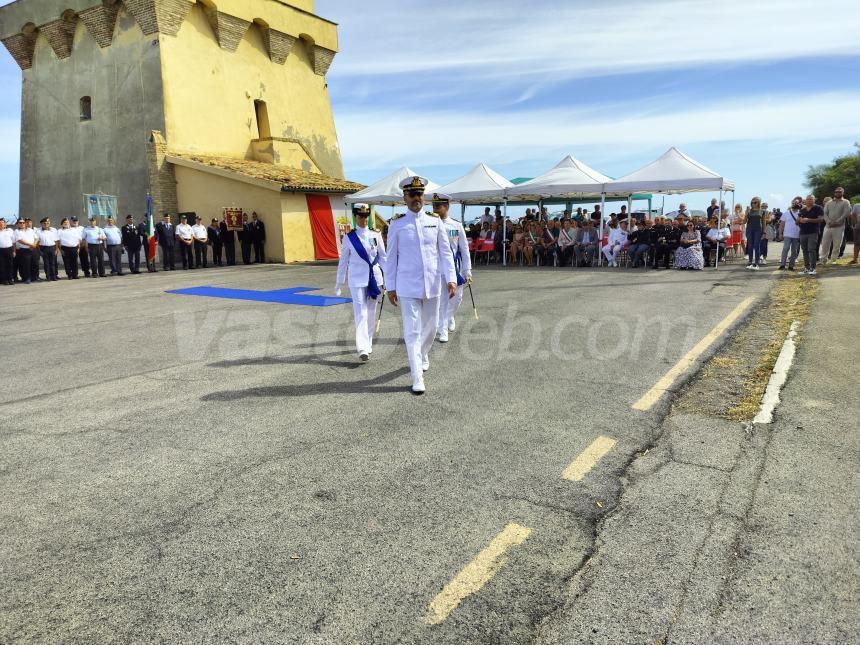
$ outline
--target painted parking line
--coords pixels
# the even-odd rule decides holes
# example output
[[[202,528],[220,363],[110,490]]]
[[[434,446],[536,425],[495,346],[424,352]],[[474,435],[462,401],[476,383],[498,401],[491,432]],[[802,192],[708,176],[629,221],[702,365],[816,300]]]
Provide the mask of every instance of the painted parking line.
[[[755,301],[755,297],[748,297],[737,306],[688,352],[647,392],[633,404],[633,410],[648,411],[660,398],[701,356]]]
[[[523,543],[531,535],[532,529],[511,522],[468,564],[459,572],[431,602],[424,620],[427,624],[434,625],[443,622],[460,603],[465,598],[479,591],[499,570],[506,562],[505,554],[508,549]]]
[[[600,436],[591,443],[586,449],[582,451],[562,473],[562,478],[573,481],[580,481],[586,476],[602,457],[606,455],[616,444],[616,440],[605,436]]]

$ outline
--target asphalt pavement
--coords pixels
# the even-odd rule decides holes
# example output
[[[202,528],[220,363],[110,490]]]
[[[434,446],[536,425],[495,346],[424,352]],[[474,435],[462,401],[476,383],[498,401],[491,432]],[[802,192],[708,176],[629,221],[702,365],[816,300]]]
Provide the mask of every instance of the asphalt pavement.
[[[412,394],[397,312],[387,303],[372,360],[361,365],[353,348],[351,305],[308,307],[170,294],[169,290],[208,285],[264,291],[306,285],[333,294],[335,267],[261,265],[19,286],[0,290],[1,359],[6,387],[0,393],[0,574],[5,592],[0,603],[0,642],[134,642],[457,643],[532,642],[543,622],[565,610],[572,581],[594,553],[599,522],[616,503],[629,463],[658,437],[668,405],[665,395],[646,411],[632,408],[693,347],[749,297],[755,303],[767,292],[772,272],[748,273],[738,265],[703,272],[477,268],[474,290],[480,319],[474,320],[467,294],[450,344],[434,346],[423,398]],[[617,442],[579,481],[562,478],[564,470],[601,435]],[[527,536],[487,556],[512,524],[527,530]],[[721,342],[719,337],[668,388],[675,390]],[[469,566],[483,553],[491,562],[484,574]]]

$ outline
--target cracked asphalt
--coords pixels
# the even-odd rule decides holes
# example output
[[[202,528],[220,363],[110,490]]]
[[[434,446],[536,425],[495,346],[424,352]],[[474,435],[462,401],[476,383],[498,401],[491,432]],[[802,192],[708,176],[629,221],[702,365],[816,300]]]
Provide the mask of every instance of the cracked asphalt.
[[[372,361],[362,366],[353,352],[351,307],[310,308],[167,294],[165,290],[206,285],[259,289],[313,286],[331,294],[335,267],[271,265],[22,286],[2,290],[0,358],[10,386],[0,394],[0,570],[4,591],[0,605],[0,642],[167,642],[422,643],[570,642],[569,638],[652,633],[604,630],[581,618],[623,606],[624,593],[641,594],[640,614],[618,616],[617,624],[670,620],[684,597],[683,611],[692,611],[708,590],[663,588],[669,569],[702,567],[716,522],[732,522],[749,501],[731,473],[754,465],[755,455],[728,442],[702,462],[701,450],[683,456],[713,420],[700,419],[673,439],[672,456],[659,447],[637,459],[662,433],[668,398],[646,414],[630,406],[745,297],[763,298],[773,273],[750,274],[736,265],[709,272],[477,269],[475,290],[481,319],[471,319],[467,297],[450,344],[434,347],[425,397],[411,397],[398,316],[387,303]],[[492,578],[436,626],[423,620],[432,599],[511,521],[533,530],[526,542],[510,550]],[[612,580],[588,579],[588,594],[605,594],[571,624],[571,602],[590,567],[633,554],[654,565]],[[619,442],[582,481],[564,481],[561,471],[600,434]],[[668,498],[680,509],[651,526],[614,511],[623,490],[657,515]],[[668,546],[656,537],[679,525],[689,530]],[[640,470],[666,486],[636,490]],[[707,525],[697,521],[707,509],[730,508]],[[597,536],[614,522],[623,540]]]

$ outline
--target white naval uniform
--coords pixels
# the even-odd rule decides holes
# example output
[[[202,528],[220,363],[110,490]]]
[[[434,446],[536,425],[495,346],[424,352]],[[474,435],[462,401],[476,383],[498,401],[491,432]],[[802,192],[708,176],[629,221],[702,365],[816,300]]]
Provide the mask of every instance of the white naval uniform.
[[[404,215],[390,221],[388,235],[388,253],[386,265],[386,276],[388,291],[395,291],[399,299],[403,325],[403,332],[413,384],[423,383],[423,366],[434,340],[438,319],[441,283],[456,283],[454,263],[446,228],[438,216],[409,211]]]
[[[342,241],[342,249],[337,271],[336,292],[339,296],[346,278],[351,293],[356,331],[356,348],[359,354],[371,353],[375,324],[376,300],[369,298],[367,292],[369,281],[369,266],[356,252],[351,241],[345,236]],[[357,226],[356,232],[371,261],[378,256],[379,260],[373,269],[378,287],[382,290],[383,284],[382,270],[385,266],[386,256],[384,242],[381,233]]]
[[[456,258],[458,250],[461,256],[460,261],[460,275],[464,278],[471,278],[472,272],[471,261],[467,238],[463,225],[449,216],[442,221],[446,229],[453,256]],[[440,285],[439,314],[437,332],[442,339],[447,339],[447,332],[454,327],[454,318],[462,302],[465,285],[458,285],[455,296],[449,300],[447,296],[447,285],[444,281]]]

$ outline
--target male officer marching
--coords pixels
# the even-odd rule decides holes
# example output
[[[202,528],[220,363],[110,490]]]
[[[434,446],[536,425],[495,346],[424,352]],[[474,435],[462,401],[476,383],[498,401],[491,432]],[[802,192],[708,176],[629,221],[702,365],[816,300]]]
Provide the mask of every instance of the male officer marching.
[[[448,299],[456,294],[456,278],[454,260],[445,226],[437,216],[423,213],[424,193],[428,180],[417,176],[405,179],[400,184],[408,210],[406,214],[392,219],[389,225],[386,276],[389,298],[393,305],[400,306],[403,324],[403,332],[412,379],[412,393],[419,394],[426,392],[422,373],[429,368],[429,356],[438,323],[440,282],[447,283]]]
[[[449,216],[450,196],[436,193],[432,197],[433,212],[438,215],[445,227],[454,259],[457,285],[457,292],[452,299],[444,298],[445,286],[441,284],[437,333],[438,340],[443,343],[448,342],[448,333],[456,328],[455,317],[462,301],[464,286],[467,282],[471,282],[472,274],[471,260],[465,231],[463,225]]]
[[[336,294],[341,296],[341,288],[348,272],[348,284],[352,297],[356,335],[356,347],[361,361],[367,361],[371,353],[375,322],[376,302],[382,292],[383,280],[382,270],[385,266],[386,256],[384,242],[380,233],[367,229],[370,207],[366,204],[356,203],[353,207],[357,228],[344,237],[337,273]]]

